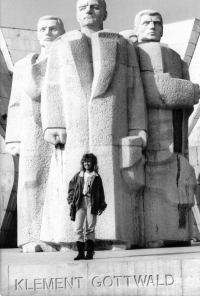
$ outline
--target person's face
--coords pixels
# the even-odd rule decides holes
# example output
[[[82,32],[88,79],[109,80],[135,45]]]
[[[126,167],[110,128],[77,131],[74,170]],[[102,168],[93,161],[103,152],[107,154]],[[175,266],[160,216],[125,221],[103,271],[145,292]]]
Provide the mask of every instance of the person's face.
[[[160,16],[158,15],[150,16],[152,15],[142,15],[141,17],[140,24],[137,29],[138,40],[139,42],[146,41],[157,41],[159,42],[162,36],[163,31],[162,22]]]
[[[89,160],[85,160],[84,162],[84,166],[85,170],[91,172],[93,169],[92,162]]]
[[[40,43],[41,46],[45,46],[52,42],[53,41],[58,37],[63,34],[63,32],[57,20],[50,20],[46,19],[48,20],[42,20],[39,22],[37,31],[38,39]]]
[[[107,17],[107,13],[105,10],[103,5],[101,1],[97,0],[78,0],[77,5],[77,20],[79,23],[81,28],[84,27],[101,27],[103,26],[103,22],[106,18]]]

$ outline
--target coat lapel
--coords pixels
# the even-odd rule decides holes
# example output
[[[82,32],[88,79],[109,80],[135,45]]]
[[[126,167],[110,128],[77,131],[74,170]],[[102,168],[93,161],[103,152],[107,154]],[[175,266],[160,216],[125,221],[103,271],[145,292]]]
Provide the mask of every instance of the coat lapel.
[[[98,97],[103,96],[108,89],[113,79],[115,72],[117,56],[117,44],[118,34],[109,31],[103,30],[105,31],[100,31],[92,35],[92,45],[93,63],[94,75],[92,89],[91,99]]]

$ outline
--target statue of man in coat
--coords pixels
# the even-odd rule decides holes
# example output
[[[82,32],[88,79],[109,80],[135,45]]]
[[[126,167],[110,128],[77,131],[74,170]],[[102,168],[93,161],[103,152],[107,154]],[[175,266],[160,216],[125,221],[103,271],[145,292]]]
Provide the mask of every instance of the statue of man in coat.
[[[107,17],[106,1],[102,0],[78,0],[76,5],[77,11],[77,19],[80,25],[80,31],[74,31],[64,34],[52,45],[48,61],[47,70],[42,95],[42,119],[45,139],[58,147],[53,154],[48,186],[49,194],[44,210],[44,215],[41,240],[55,242],[64,246],[69,243],[74,241],[73,234],[73,225],[69,218],[69,208],[66,198],[68,190],[67,185],[79,168],[82,155],[86,153],[93,153],[97,156],[109,211],[109,215],[103,214],[96,230],[96,237],[102,239],[123,240],[135,245],[139,244],[139,233],[138,192],[144,187],[144,174],[143,170],[144,158],[142,151],[146,144],[147,132],[146,106],[136,53],[133,44],[117,33],[103,29],[103,23]],[[62,171],[62,177],[57,178]],[[64,149],[59,149],[62,145],[64,145]],[[62,179],[62,184],[58,181]]]
[[[46,244],[40,241],[40,236],[44,201],[46,193],[46,188],[52,151],[52,145],[44,141],[43,134],[40,109],[41,103],[41,90],[46,69],[47,59],[50,47],[53,41],[65,32],[62,20],[57,17],[48,15],[39,19],[37,26],[37,34],[41,49],[40,54],[30,54],[15,64],[11,96],[8,111],[8,116],[6,136],[6,146],[7,152],[13,155],[20,155],[19,168],[19,177],[17,199],[18,225],[18,246],[23,248],[23,252],[31,252],[52,250],[52,246]]]
[[[187,243],[192,239],[191,209],[194,204],[194,197],[196,185],[196,180],[193,168],[188,161],[188,149],[187,145],[188,135],[188,119],[194,104],[198,103],[200,96],[199,85],[193,83],[189,81],[189,77],[187,64],[181,60],[179,55],[165,44],[160,43],[163,32],[163,19],[159,12],[151,10],[145,10],[138,13],[135,18],[135,26],[134,31],[138,38],[136,49],[139,57],[141,74],[144,87],[148,113],[148,138],[146,150],[146,162],[145,173],[146,185],[144,191],[144,206],[143,213],[144,227],[143,244],[152,247],[160,247],[172,242]]]

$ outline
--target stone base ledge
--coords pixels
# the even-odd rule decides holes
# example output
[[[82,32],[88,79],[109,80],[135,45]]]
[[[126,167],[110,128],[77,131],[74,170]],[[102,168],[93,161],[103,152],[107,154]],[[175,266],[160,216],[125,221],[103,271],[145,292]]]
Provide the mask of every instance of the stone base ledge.
[[[73,261],[75,253],[71,251],[64,253],[59,252],[55,253],[42,253],[26,254],[10,250],[1,252],[1,296],[43,295],[62,296],[66,295],[75,296],[93,296],[97,295],[106,296],[138,296],[160,296],[164,295],[169,296],[174,295],[179,296],[199,296],[200,286],[200,247],[186,247],[184,248],[171,248],[151,250],[146,249],[140,250],[118,251],[104,251],[95,253],[95,259],[90,261]]]

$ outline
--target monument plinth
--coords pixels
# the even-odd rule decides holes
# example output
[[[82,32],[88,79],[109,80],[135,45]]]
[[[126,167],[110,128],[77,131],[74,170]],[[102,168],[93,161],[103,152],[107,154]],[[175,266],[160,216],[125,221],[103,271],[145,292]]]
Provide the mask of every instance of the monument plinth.
[[[6,296],[11,296],[36,295],[41,296],[45,295],[62,296],[66,295],[77,296],[96,296],[94,295],[109,296],[115,295],[124,296],[136,295],[145,296],[159,296],[164,295],[169,296],[174,295],[179,296],[195,296],[199,295],[200,287],[200,246],[192,246],[192,247],[137,250],[119,251],[97,251],[95,255],[95,259],[91,261],[82,260],[78,262],[73,261],[74,252],[37,253],[27,254],[19,253],[19,250],[1,250],[2,265],[1,278],[1,295]]]

